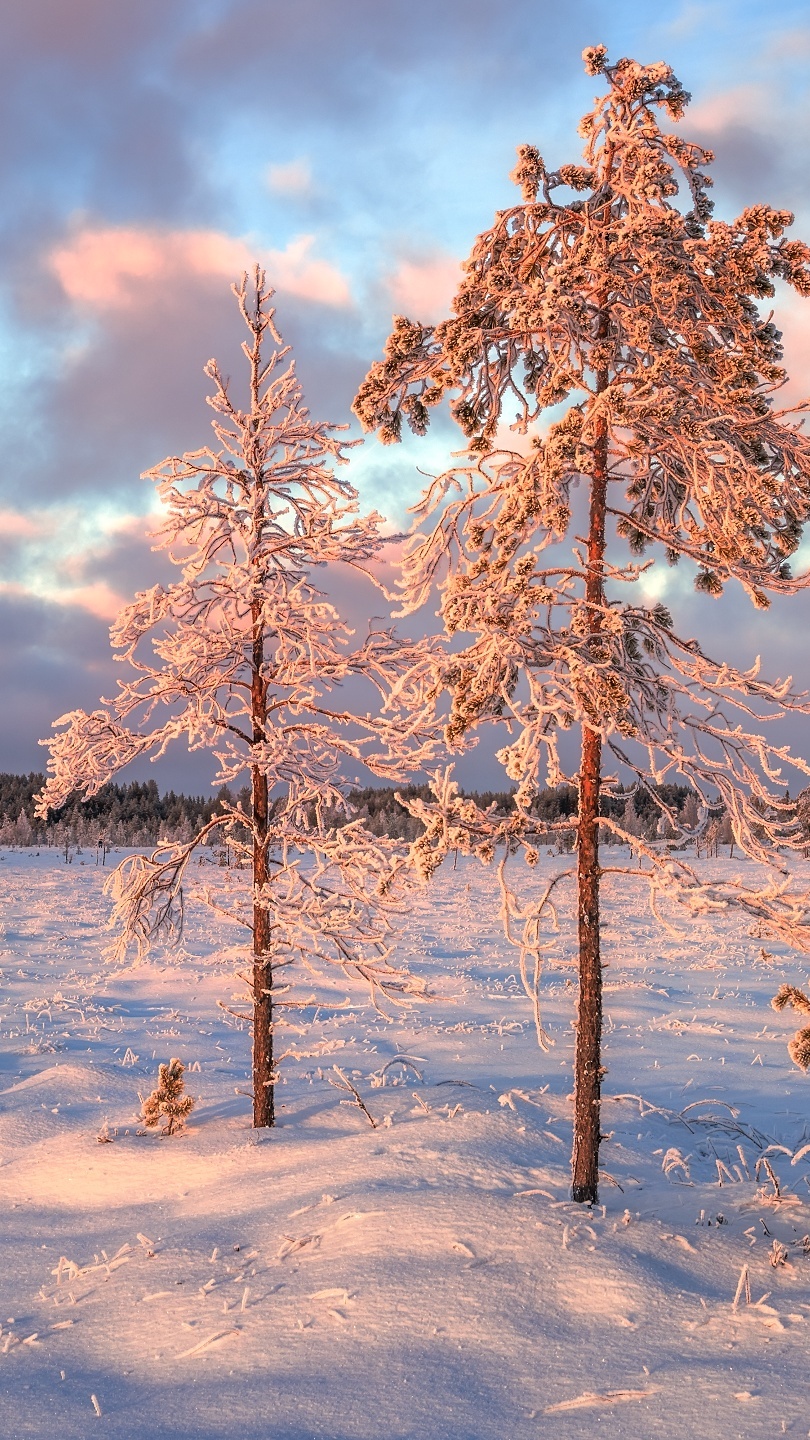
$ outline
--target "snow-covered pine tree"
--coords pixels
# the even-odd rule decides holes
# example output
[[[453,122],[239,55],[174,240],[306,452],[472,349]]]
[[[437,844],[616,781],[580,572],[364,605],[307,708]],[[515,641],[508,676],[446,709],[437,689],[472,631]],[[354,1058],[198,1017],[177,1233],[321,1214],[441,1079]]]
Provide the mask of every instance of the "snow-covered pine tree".
[[[274,1032],[287,1011],[279,970],[298,961],[316,973],[332,966],[366,981],[374,997],[401,998],[420,989],[418,981],[390,964],[392,921],[391,877],[402,864],[403,847],[374,835],[351,812],[342,766],[360,761],[376,775],[399,781],[432,754],[430,711],[413,667],[420,644],[401,644],[390,629],[372,627],[361,643],[351,646],[352,631],[312,579],[319,567],[333,561],[365,571],[380,547],[379,515],[359,515],[356,490],[334,468],[347,459],[340,427],[311,420],[291,358],[277,331],[266,276],[258,267],[251,286],[246,275],[233,289],[251,339],[243,347],[250,368],[247,407],[240,408],[214,360],[204,368],[215,387],[209,398],[218,445],[167,459],[150,471],[166,514],[155,545],[183,570],[178,582],[139,593],[111,627],[112,644],[131,673],[104,709],[63,715],[50,741],[49,776],[38,800],[40,814],[59,807],[75,788],[88,798],[139,755],[161,756],[175,739],[213,750],[219,767],[214,783],[231,784],[246,771],[251,781],[251,813],[221,799],[221,810],[186,843],[166,843],[150,856],[128,855],[108,880],[122,955],[133,942],[140,955],[154,939],[178,937],[182,926],[183,884],[192,852],[216,827],[252,867],[252,895],[228,903],[226,913],[252,929],[252,990],[254,1125],[274,1124]],[[379,701],[373,713],[352,714],[339,703],[341,684],[352,677]],[[337,827],[328,817],[338,813],[350,822]]]
[[[156,1127],[165,1117],[166,1123],[163,1133],[169,1136],[183,1127],[195,1103],[192,1096],[185,1094],[184,1066],[178,1058],[172,1058],[168,1063],[159,1064],[158,1084],[154,1091],[142,1102],[142,1118],[148,1128]]]
[[[540,924],[552,911],[552,891],[566,873],[576,884],[580,966],[575,1071],[573,1195],[580,1202],[596,1200],[599,1156],[602,1007],[599,904],[601,878],[618,867],[600,865],[599,823],[627,841],[645,861],[652,895],[674,894],[700,914],[734,901],[804,948],[809,941],[808,897],[789,888],[786,874],[752,887],[714,877],[709,885],[668,843],[623,833],[619,820],[600,815],[607,759],[647,788],[678,771],[700,799],[703,825],[719,792],[740,848],[771,867],[780,865],[775,846],[800,841],[776,778],[782,764],[806,765],[744,725],[806,706],[787,683],[773,683],[707,654],[695,639],[679,637],[664,605],[618,600],[620,585],[637,586],[649,561],[635,560],[651,545],[671,564],[683,560],[694,569],[698,589],[715,596],[733,579],[758,608],[807,584],[788,567],[810,507],[810,439],[772,401],[785,379],[780,334],[759,303],[772,297],[776,280],[810,294],[810,250],[784,234],[793,216],[756,204],[731,223],[714,220],[707,196],[709,152],[660,127],[657,111],[679,121],[689,98],[667,64],[609,63],[603,45],[584,51],[587,73],[604,77],[608,90],[581,122],[585,162],[548,169],[535,146],[523,145],[513,177],[523,194],[476,240],[449,318],[431,327],[397,316],[381,362],[374,365],[354,401],[357,415],[387,443],[400,439],[403,420],[420,436],[444,396],[467,440],[467,451],[423,495],[403,576],[404,609],[416,610],[439,583],[446,631],[456,638],[442,677],[452,699],[446,738],[452,743],[491,717],[509,721],[515,737],[500,756],[517,789],[516,815],[508,825],[477,814],[442,782],[434,805],[420,806],[430,830],[417,845],[426,872],[438,864],[449,843],[486,856],[528,836],[526,858],[535,863],[530,809],[544,763],[551,785],[565,780],[557,732],[579,731],[577,869],[554,877],[537,905],[521,908],[503,891],[507,921],[522,917],[522,962],[534,951],[536,995]],[[678,837],[685,833],[678,816],[650,791]]]
[[[21,809],[16,823],[17,843],[23,847],[27,847],[33,843],[33,828],[25,810]]]

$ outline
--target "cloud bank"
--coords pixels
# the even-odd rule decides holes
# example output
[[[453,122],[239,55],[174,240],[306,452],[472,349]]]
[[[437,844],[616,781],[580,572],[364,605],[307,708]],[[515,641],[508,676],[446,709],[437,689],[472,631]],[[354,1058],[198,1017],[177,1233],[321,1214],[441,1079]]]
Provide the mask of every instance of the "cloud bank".
[[[35,741],[53,716],[76,704],[91,707],[116,674],[108,655],[107,626],[120,600],[167,574],[166,561],[150,550],[151,489],[138,477],[164,456],[210,442],[204,363],[215,354],[237,388],[243,381],[242,334],[228,285],[259,260],[278,291],[278,322],[294,350],[310,408],[318,418],[346,422],[356,385],[379,352],[394,312],[433,322],[445,312],[473,238],[515,195],[508,178],[516,144],[532,140],[554,164],[579,157],[576,124],[595,90],[578,59],[583,46],[605,40],[613,53],[668,59],[695,96],[681,131],[716,148],[717,210],[726,216],[762,198],[797,211],[797,233],[810,232],[806,67],[810,30],[797,0],[734,7],[664,0],[652,10],[624,0],[578,0],[564,8],[543,0],[518,0],[506,10],[486,0],[413,0],[407,7],[368,0],[204,0],[141,0],[129,6],[94,0],[25,0],[0,14],[0,184],[0,409],[5,458],[0,477],[0,661],[6,697],[0,722],[0,768],[28,768],[42,763]],[[392,451],[371,442],[353,453],[352,470],[364,498],[401,526],[421,484],[417,468],[437,468],[458,438],[439,425],[429,441]],[[786,398],[810,392],[810,326],[806,307],[780,297],[776,308],[793,377]],[[761,648],[747,612],[719,607],[711,623],[731,644]],[[490,762],[481,784],[501,778]],[[781,644],[778,624],[767,645]]]

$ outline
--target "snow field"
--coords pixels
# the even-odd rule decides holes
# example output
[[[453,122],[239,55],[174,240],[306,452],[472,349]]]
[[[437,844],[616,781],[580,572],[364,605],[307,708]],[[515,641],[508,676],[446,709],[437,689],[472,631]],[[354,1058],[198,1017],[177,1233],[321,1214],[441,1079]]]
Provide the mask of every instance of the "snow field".
[[[150,964],[124,971],[104,964],[106,902],[93,858],[5,851],[0,865],[0,1204],[0,1432],[4,1438],[182,1440],[496,1440],[540,1436],[691,1437],[805,1435],[810,1279],[810,1161],[805,1078],[790,1065],[783,1043],[795,1026],[768,1006],[780,982],[805,984],[806,966],[730,912],[669,936],[644,910],[644,890],[627,879],[605,886],[606,1028],[604,1132],[602,1204],[591,1212],[568,1201],[574,942],[567,914],[543,979],[543,1014],[556,1046],[540,1053],[512,954],[499,933],[494,873],[467,861],[446,869],[409,905],[401,945],[412,966],[429,976],[437,998],[387,1022],[339,988],[283,1066],[281,1125],[271,1136],[250,1129],[249,1030],[216,1002],[238,1008],[238,931],[191,902],[183,952],[156,952]],[[151,1090],[159,1061],[180,1056],[197,1103],[184,1138],[138,1133],[138,1096]],[[326,1082],[336,1063],[352,1081],[378,1125],[373,1129],[347,1093]],[[540,885],[553,862],[545,856],[527,883]]]

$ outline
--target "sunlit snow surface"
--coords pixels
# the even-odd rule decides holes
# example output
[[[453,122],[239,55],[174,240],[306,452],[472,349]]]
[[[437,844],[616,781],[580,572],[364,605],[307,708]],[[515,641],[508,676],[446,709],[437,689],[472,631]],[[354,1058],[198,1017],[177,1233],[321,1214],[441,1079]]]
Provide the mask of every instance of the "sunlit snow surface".
[[[248,1030],[216,1004],[238,1005],[236,933],[192,905],[182,955],[161,953],[139,970],[113,970],[103,961],[108,905],[94,857],[4,852],[0,861],[0,1192],[0,1430],[3,1440],[182,1437],[186,1440],[500,1440],[533,1436],[702,1437],[805,1435],[810,1263],[800,1242],[810,1229],[810,1156],[791,1162],[809,1137],[810,1082],[790,1065],[783,1042],[795,1027],[768,1007],[779,982],[806,985],[807,966],[730,914],[668,936],[645,911],[643,888],[625,879],[605,896],[606,997],[605,1170],[601,1206],[591,1213],[567,1201],[573,1008],[573,933],[567,920],[543,983],[544,1017],[557,1043],[547,1056],[539,1052],[512,956],[498,930],[494,873],[471,863],[445,869],[409,910],[402,950],[443,997],[389,1023],[358,1005],[318,1024],[331,1053],[285,1064],[280,1128],[260,1140],[250,1126]],[[187,1085],[198,1101],[185,1138],[137,1135],[138,1092],[149,1092],[160,1061],[177,1055],[192,1068]],[[325,1080],[335,1062],[352,1076],[378,1127]],[[732,1305],[743,1265],[750,1267],[750,1300]],[[755,1162],[766,1146],[783,1198]],[[423,1077],[401,1063],[380,1071],[395,1054],[409,1055]],[[113,1143],[97,1141],[105,1121]]]

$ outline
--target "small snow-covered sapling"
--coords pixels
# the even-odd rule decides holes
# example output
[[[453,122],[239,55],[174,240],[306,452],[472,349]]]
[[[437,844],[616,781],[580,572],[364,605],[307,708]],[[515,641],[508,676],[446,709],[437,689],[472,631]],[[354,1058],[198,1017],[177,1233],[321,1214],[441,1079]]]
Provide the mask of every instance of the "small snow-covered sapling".
[[[776,1011],[781,1011],[788,1005],[798,1012],[810,1016],[810,1000],[804,992],[796,987],[783,983],[770,1003]],[[806,1072],[810,1066],[810,1027],[797,1030],[793,1038],[788,1043],[787,1047],[790,1057],[797,1066]]]
[[[193,1107],[194,1101],[192,1097],[184,1094],[184,1066],[178,1058],[172,1058],[168,1064],[160,1064],[159,1069],[158,1085],[149,1097],[143,1102],[142,1117],[147,1127],[156,1127],[163,1116],[168,1122],[163,1128],[162,1134],[171,1135],[177,1129],[182,1129],[186,1118]]]

